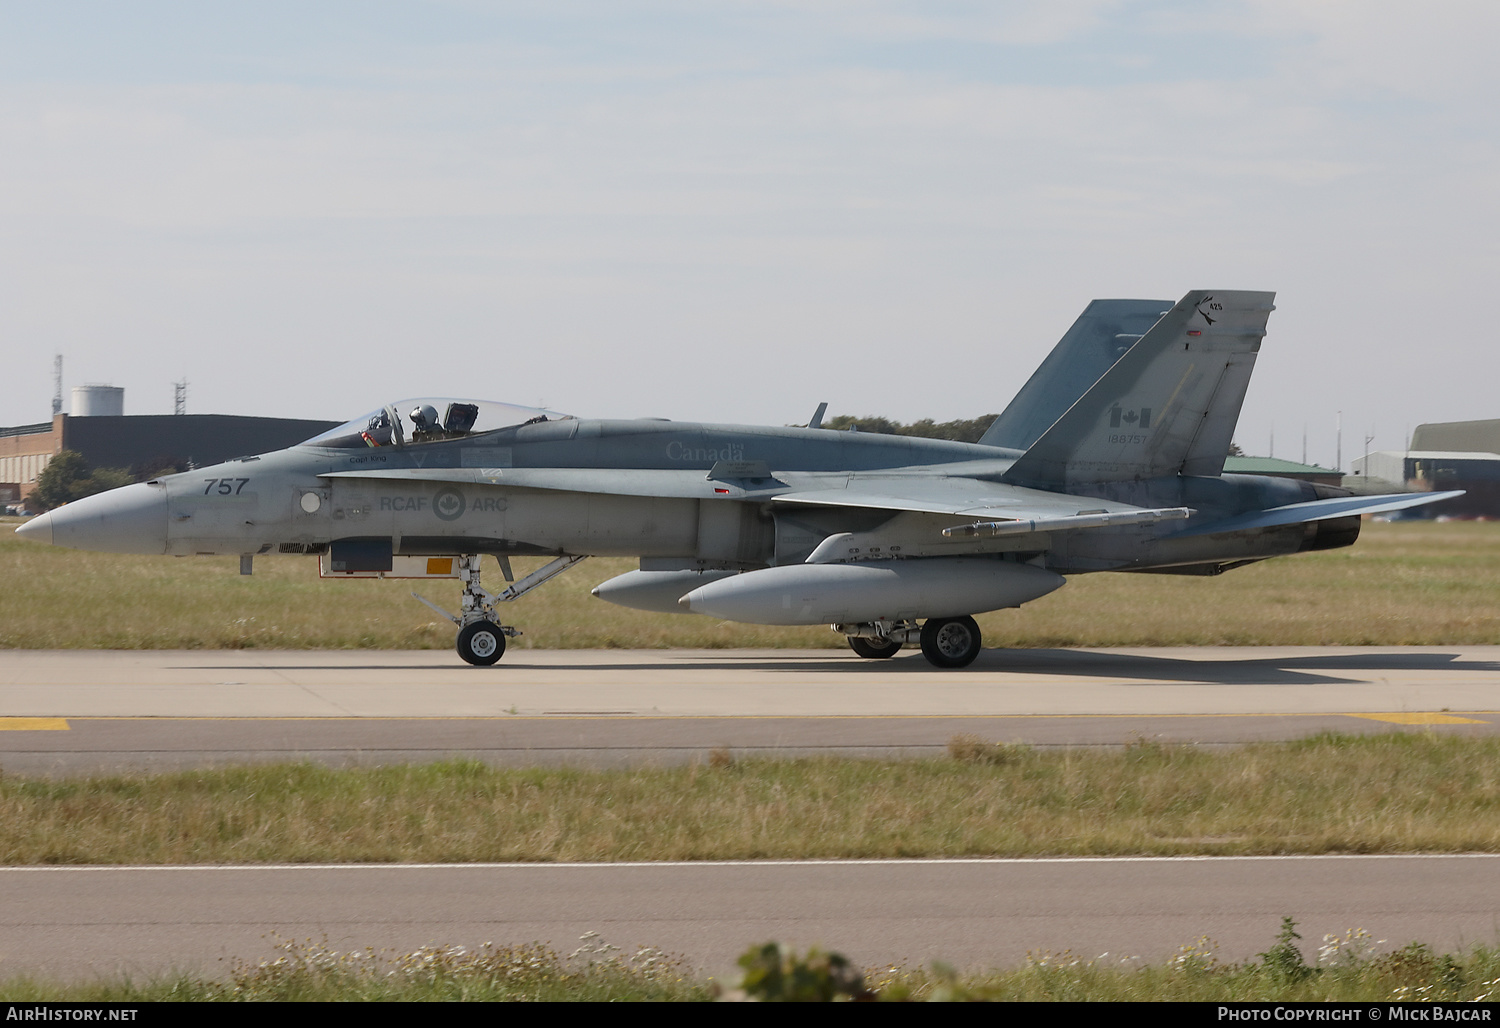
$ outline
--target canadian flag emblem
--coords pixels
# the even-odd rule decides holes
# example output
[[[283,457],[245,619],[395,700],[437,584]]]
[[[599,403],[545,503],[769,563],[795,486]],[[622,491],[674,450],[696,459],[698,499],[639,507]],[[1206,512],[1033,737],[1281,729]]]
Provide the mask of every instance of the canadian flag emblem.
[[[1117,404],[1110,408],[1110,425],[1114,428],[1125,426],[1145,429],[1150,428],[1152,408],[1146,407],[1135,409],[1124,409]]]

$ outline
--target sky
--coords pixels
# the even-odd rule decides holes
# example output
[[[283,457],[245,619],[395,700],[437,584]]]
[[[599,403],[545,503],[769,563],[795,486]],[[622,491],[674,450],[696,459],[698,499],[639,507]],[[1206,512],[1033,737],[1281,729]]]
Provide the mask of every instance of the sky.
[[[64,355],[64,398],[85,382],[124,386],[126,414],[170,414],[175,380],[188,381],[188,412],[342,419],[404,396],[456,395],[547,407],[581,416],[803,424],[822,400],[830,413],[947,420],[1000,411],[1092,297],[1179,298],[1192,289],[1269,289],[1279,294],[1235,439],[1249,452],[1309,462],[1334,464],[1341,418],[1344,465],[1365,449],[1401,449],[1418,423],[1500,417],[1495,334],[1477,319],[1500,276],[1499,5],[1489,2],[990,0],[821,0],[546,0],[307,0],[228,4],[155,0],[0,0],[0,426],[49,418],[55,353]]]

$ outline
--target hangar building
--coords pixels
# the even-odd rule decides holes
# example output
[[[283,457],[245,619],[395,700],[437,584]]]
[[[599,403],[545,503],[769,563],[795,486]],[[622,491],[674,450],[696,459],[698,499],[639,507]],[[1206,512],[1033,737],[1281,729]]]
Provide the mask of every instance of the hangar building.
[[[1375,451],[1351,462],[1356,475],[1420,491],[1463,489],[1466,496],[1427,507],[1431,514],[1458,517],[1500,517],[1500,419],[1419,425],[1413,434],[1410,451]]]
[[[203,414],[119,416],[77,416],[58,414],[49,422],[0,429],[0,501],[14,503],[27,496],[41,471],[55,454],[65,449],[80,453],[92,467],[131,468],[169,460],[187,461],[196,466],[205,466],[243,455],[263,453],[298,443],[339,424],[331,421]]]

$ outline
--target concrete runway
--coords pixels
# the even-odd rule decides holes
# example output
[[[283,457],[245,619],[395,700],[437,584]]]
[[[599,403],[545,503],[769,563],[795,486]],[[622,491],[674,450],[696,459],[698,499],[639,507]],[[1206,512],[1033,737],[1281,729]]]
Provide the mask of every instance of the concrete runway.
[[[1493,734],[1500,723],[1500,647],[987,651],[965,671],[935,671],[914,653],[883,662],[860,661],[845,651],[514,651],[496,668],[471,669],[446,652],[0,652],[0,768],[53,773],[119,767],[166,767],[291,757],[361,764],[467,754],[501,763],[683,761],[722,746],[738,752],[938,753],[955,733],[1045,745],[1118,745],[1137,737],[1216,743],[1300,736],[1325,729]],[[802,946],[821,941],[863,964],[941,958],[967,967],[1017,962],[1029,948],[1096,950],[1160,961],[1204,933],[1219,941],[1225,959],[1244,959],[1270,946],[1283,914],[1298,918],[1309,958],[1323,935],[1361,927],[1394,944],[1420,939],[1442,949],[1500,939],[1500,857],[1464,857],[1157,860],[761,863],[677,865],[173,869],[58,868],[0,869],[0,974],[22,970],[68,975],[124,970],[145,975],[176,967],[217,973],[225,959],[273,956],[266,935],[323,938],[337,949],[544,940],[566,954],[587,930],[620,947],[661,946],[716,974],[747,946],[773,937]]]
[[[0,653],[0,767],[28,774],[178,767],[258,760],[309,759],[338,764],[423,761],[462,755],[500,764],[582,763],[598,766],[704,759],[712,749],[794,755],[822,752],[895,758],[941,752],[955,734],[1037,745],[1119,745],[1138,738],[1210,744],[1299,737],[1325,730],[1352,732],[1416,730],[1488,734],[1500,727],[1500,647],[1446,648],[1271,648],[987,651],[967,670],[938,672],[913,652],[888,661],[861,661],[847,651],[513,651],[495,668],[471,668],[445,652],[97,651]]]

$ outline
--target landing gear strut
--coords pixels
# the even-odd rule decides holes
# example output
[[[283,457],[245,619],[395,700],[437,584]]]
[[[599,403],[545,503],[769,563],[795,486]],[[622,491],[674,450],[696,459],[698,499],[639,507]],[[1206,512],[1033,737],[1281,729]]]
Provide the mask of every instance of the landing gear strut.
[[[914,620],[884,620],[871,622],[834,624],[831,628],[845,635],[849,646],[858,656],[871,659],[885,659],[895,656],[905,644],[919,643],[928,662],[939,668],[962,668],[973,662],[981,651],[981,632],[975,620],[968,616],[944,618],[929,618],[919,627]]]
[[[881,620],[873,622],[836,624],[829,626],[834,630],[844,634],[851,649],[860,657],[870,659],[887,659],[896,655],[904,645],[916,642],[920,631],[914,621]]]
[[[901,643],[892,641],[882,642],[875,640],[856,637],[848,637],[849,646],[857,656],[869,659],[887,659],[896,655],[902,647]]]
[[[559,557],[497,594],[490,593],[481,586],[480,554],[468,554],[459,557],[458,575],[464,585],[461,600],[461,614],[455,616],[413,592],[412,596],[460,626],[456,641],[457,654],[470,665],[489,666],[497,662],[505,652],[507,638],[522,635],[516,627],[502,625],[496,610],[497,604],[514,600],[583,560],[585,556],[565,556]],[[501,567],[510,579],[508,560],[501,559]]]

